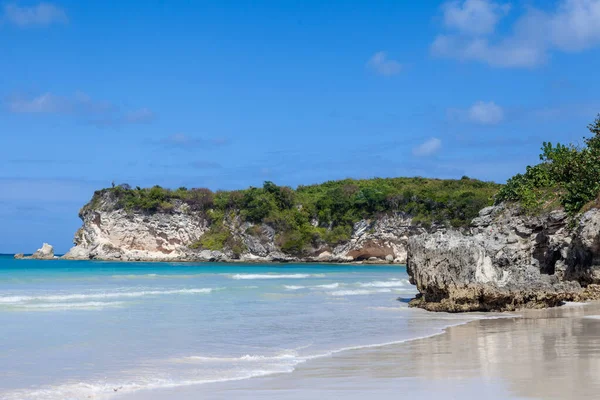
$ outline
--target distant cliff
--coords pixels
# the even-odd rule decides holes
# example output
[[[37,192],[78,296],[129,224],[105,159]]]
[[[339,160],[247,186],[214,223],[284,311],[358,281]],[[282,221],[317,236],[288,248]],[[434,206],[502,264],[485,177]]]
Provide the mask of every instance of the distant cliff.
[[[131,188],[127,185],[97,191],[90,202],[81,209],[80,214],[83,224],[74,237],[75,246],[63,257],[69,259],[203,261],[301,261],[346,262],[357,261],[406,263],[408,239],[413,236],[450,227],[458,229],[468,224],[480,208],[491,204],[493,195],[501,185],[465,178],[458,180],[443,180],[416,178],[404,178],[336,181],[312,186],[302,186],[295,190],[266,182],[262,188],[250,188],[245,190],[213,193],[207,189],[185,189],[169,190],[157,187],[147,189]]]

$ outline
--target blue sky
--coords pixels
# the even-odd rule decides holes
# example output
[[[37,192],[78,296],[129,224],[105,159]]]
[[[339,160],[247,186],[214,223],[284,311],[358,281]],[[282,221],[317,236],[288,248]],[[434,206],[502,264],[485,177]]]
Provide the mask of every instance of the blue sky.
[[[419,176],[457,178],[464,175],[501,182],[537,160],[541,141],[578,142],[588,132],[584,129],[600,110],[598,70],[600,59],[600,0],[512,1],[473,0],[447,1],[181,1],[85,1],[73,0],[0,2],[0,252],[31,252],[48,240],[60,253],[67,250],[80,223],[76,213],[96,189],[115,183],[230,189],[261,185],[264,180],[293,186],[349,177]]]

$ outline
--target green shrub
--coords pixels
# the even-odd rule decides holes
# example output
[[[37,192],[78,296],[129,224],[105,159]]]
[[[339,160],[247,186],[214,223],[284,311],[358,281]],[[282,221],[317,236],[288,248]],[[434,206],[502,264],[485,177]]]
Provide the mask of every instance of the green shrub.
[[[496,197],[496,202],[508,201],[517,202],[526,210],[534,212],[555,207],[557,203],[563,206],[568,213],[575,214],[591,201],[596,199],[600,191],[600,116],[587,128],[594,136],[584,139],[584,146],[578,147],[572,145],[552,144],[548,142],[543,142],[542,151],[540,157],[541,163],[534,166],[527,166],[525,174],[518,174],[508,180],[507,184],[499,192]]]
[[[330,230],[326,230],[322,237],[325,242],[331,245],[336,245],[343,242],[347,241],[351,238],[352,232],[352,226],[348,225],[339,225]]]
[[[238,258],[245,249],[243,243],[234,237],[229,229],[221,223],[214,223],[209,230],[203,234],[201,238],[190,246],[190,248],[197,249],[201,249],[215,251],[222,251],[228,249],[232,250],[235,256]]]
[[[216,251],[220,251],[224,249],[226,243],[231,236],[231,232],[221,224],[215,224],[206,232],[202,236],[197,242],[193,243],[190,247],[194,249],[202,249]]]
[[[157,212],[174,212],[178,204],[188,204],[189,210],[201,212],[210,222],[211,228],[194,247],[214,250],[237,247],[235,251],[243,251],[240,243],[234,243],[232,234],[225,228],[224,222],[237,218],[257,225],[266,223],[277,231],[277,240],[283,250],[292,254],[302,254],[312,245],[326,244],[332,246],[350,240],[353,224],[362,219],[374,218],[386,213],[404,213],[413,216],[415,223],[427,226],[434,223],[465,227],[480,209],[492,203],[493,197],[501,185],[489,182],[483,182],[464,177],[460,181],[418,178],[383,178],[331,181],[316,185],[300,186],[296,189],[279,186],[267,180],[262,187],[242,190],[213,192],[206,188],[194,189],[180,188],[174,191],[157,186],[147,189],[122,187],[118,186],[97,192],[88,207],[100,207],[100,197],[108,192],[116,201],[116,207],[130,211]],[[312,225],[317,220],[317,227]]]

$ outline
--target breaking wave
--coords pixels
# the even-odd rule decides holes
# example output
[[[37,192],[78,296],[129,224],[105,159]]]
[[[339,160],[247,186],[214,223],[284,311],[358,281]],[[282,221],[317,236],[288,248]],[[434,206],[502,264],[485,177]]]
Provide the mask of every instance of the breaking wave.
[[[275,279],[302,279],[318,277],[322,277],[325,275],[319,274],[276,274],[237,274],[231,275],[231,278],[237,280],[242,280]]]
[[[51,303],[29,304],[24,304],[14,305],[16,307],[34,310],[60,310],[83,309],[101,309],[111,307],[118,307],[124,304],[124,302],[115,301],[117,302],[86,302],[64,303]]]
[[[38,301],[43,302],[54,302],[76,300],[110,299],[117,298],[132,298],[148,296],[170,295],[181,294],[194,294],[209,293],[214,289],[210,288],[199,288],[195,289],[160,290],[136,291],[121,291],[105,292],[91,293],[71,294],[49,295],[14,296],[0,296],[0,304],[15,304]]]
[[[363,295],[367,295],[381,293],[388,293],[392,291],[391,289],[380,289],[368,290],[364,289],[348,290],[343,290],[331,292],[329,294],[333,296],[344,296]]]
[[[361,287],[384,288],[408,287],[413,287],[408,280],[403,279],[401,280],[380,281],[376,281],[364,283],[359,283],[360,288]]]

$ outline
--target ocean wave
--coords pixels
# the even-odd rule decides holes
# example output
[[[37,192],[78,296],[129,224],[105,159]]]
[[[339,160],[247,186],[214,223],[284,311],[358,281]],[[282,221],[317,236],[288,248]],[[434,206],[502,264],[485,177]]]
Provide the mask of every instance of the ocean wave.
[[[196,289],[157,290],[137,291],[107,292],[76,294],[46,295],[16,296],[0,296],[0,304],[15,304],[28,302],[41,301],[53,302],[56,301],[83,300],[101,299],[122,298],[132,298],[148,296],[183,294],[192,294],[209,293],[214,289],[210,288],[200,288]]]
[[[100,309],[110,307],[118,307],[124,304],[124,302],[115,301],[117,302],[87,302],[65,303],[51,303],[29,304],[25,304],[15,305],[15,307],[36,310],[59,310],[82,309]]]
[[[330,284],[326,284],[313,286],[304,286],[288,285],[284,285],[285,290],[292,290],[309,289],[313,290],[328,289],[335,289],[339,287],[341,285],[338,283],[334,283]]]
[[[272,356],[258,355],[252,355],[248,354],[240,357],[216,357],[196,356],[192,356],[171,360],[175,362],[195,362],[199,361],[204,362],[248,362],[271,361],[291,361],[300,362],[305,361],[297,356],[299,355],[295,352],[284,352],[284,353]]]
[[[53,400],[76,399],[108,399],[122,394],[133,393],[142,390],[164,389],[204,384],[243,380],[280,373],[289,373],[295,370],[293,366],[278,366],[270,370],[260,369],[248,371],[242,371],[233,376],[210,379],[185,379],[139,378],[131,382],[118,382],[70,383],[61,385],[49,386],[37,389],[23,389],[1,394],[3,400]]]
[[[344,347],[326,352],[326,353],[310,356],[303,358],[307,361],[331,356],[335,354],[351,351],[383,347],[402,344],[438,336],[444,334],[448,328],[463,325],[471,321],[467,320],[440,327],[434,332],[420,336],[418,336],[382,343],[367,344]]]
[[[306,288],[305,286],[300,286],[288,285],[284,285],[284,288],[288,290],[300,290]]]
[[[274,274],[238,274],[230,275],[231,278],[237,280],[243,280],[266,279],[303,279],[315,277],[324,277],[324,274],[278,274],[272,273]]]
[[[403,279],[403,280],[380,281],[376,281],[364,283],[357,284],[361,287],[385,288],[406,287],[413,287],[408,280]]]
[[[120,274],[112,275],[111,278],[116,279],[156,279],[160,278],[177,279],[185,279],[206,276],[206,274],[163,274],[152,273],[148,274]]]
[[[331,283],[333,284],[329,284],[317,285],[316,288],[329,289],[334,289],[339,287],[341,285],[338,283]]]
[[[334,296],[344,296],[363,295],[367,295],[381,293],[388,293],[392,291],[391,289],[378,289],[370,290],[362,289],[359,289],[355,290],[344,290],[336,291],[328,293],[329,295]]]

